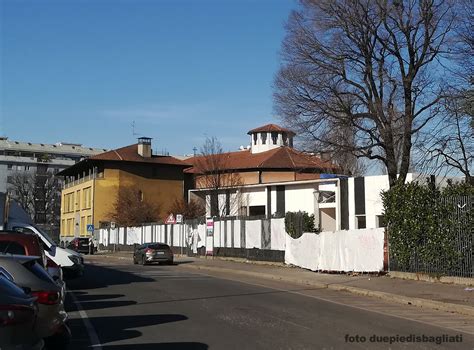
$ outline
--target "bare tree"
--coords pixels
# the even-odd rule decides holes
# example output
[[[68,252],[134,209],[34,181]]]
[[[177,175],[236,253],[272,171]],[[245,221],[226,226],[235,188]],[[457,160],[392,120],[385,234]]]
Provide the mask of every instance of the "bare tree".
[[[208,196],[206,196],[206,206],[210,208],[211,216],[222,216],[229,215],[238,211],[242,203],[242,197],[240,189],[243,183],[239,173],[232,170],[229,155],[223,152],[222,146],[216,137],[207,138],[201,149],[201,155],[195,159],[194,166],[199,174],[196,177],[196,184],[198,188],[204,188],[208,190]]]
[[[34,173],[30,172],[17,172],[7,178],[8,187],[8,191],[12,199],[13,199],[29,214],[32,219],[35,217],[35,178]]]
[[[462,173],[465,177],[467,183],[474,185],[474,178],[472,173],[474,156],[474,137],[471,125],[472,118],[466,111],[464,104],[465,96],[452,94],[443,103],[443,111],[444,117],[437,128],[425,136],[422,141],[417,143],[418,148],[423,152],[423,157],[419,157],[422,161],[420,165],[422,169],[430,169],[431,172],[438,173],[448,173],[453,170]]]
[[[440,110],[442,117],[436,127],[421,133],[415,145],[420,154],[417,165],[422,169],[438,174],[459,173],[464,175],[467,183],[474,184],[473,173],[474,141],[474,9],[472,0],[458,0],[458,12],[462,14],[455,29],[455,43],[452,47],[452,51],[456,54],[450,62],[449,68],[452,73],[451,79],[446,82],[446,93],[440,104]]]
[[[323,151],[338,149],[358,157],[382,162],[387,170],[390,186],[404,182],[409,170],[413,139],[421,130],[430,126],[438,116],[438,104],[442,96],[442,84],[445,72],[442,65],[447,56],[455,22],[454,12],[451,1],[435,0],[300,0],[301,8],[292,12],[287,25],[287,34],[282,47],[282,66],[275,80],[275,107],[277,112],[287,124],[306,136],[313,138]],[[353,128],[354,142],[341,143],[331,137],[331,129],[348,127]]]
[[[142,191],[137,186],[123,186],[119,188],[117,197],[114,203],[112,212],[109,215],[114,222],[121,226],[136,226],[144,223],[155,222],[161,219],[161,209],[158,205],[151,203],[145,199]]]
[[[196,200],[192,200],[187,202],[183,199],[185,198],[175,199],[170,208],[168,212],[175,214],[181,214],[186,219],[193,219],[201,217],[205,217],[206,213],[206,209],[203,204]]]
[[[329,158],[333,163],[339,167],[342,174],[346,174],[354,176],[360,176],[364,175],[367,169],[367,166],[362,159],[358,158],[352,153],[347,151],[355,146],[355,129],[349,125],[339,125],[332,128],[328,128],[328,134],[326,138],[331,141],[326,145],[322,145],[318,142],[316,142],[312,136],[305,135],[303,138],[303,147],[313,153],[319,153],[323,159]]]
[[[61,184],[59,179],[55,177],[51,171],[45,171],[41,173],[35,172],[19,172],[19,171],[8,177],[8,188],[10,195],[31,217],[37,224],[52,226],[56,228],[59,226],[60,214],[60,202]]]

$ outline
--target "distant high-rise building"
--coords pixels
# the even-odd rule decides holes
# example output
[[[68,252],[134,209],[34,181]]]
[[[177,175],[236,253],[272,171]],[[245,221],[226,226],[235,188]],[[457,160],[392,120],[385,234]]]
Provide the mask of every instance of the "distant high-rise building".
[[[56,216],[50,211],[58,211],[59,218],[61,179],[54,176],[60,171],[88,157],[103,153],[106,149],[86,147],[80,144],[61,142],[49,144],[13,141],[5,137],[0,137],[0,192],[7,192],[14,198],[19,199],[20,204],[33,216],[32,218],[37,224],[44,225],[57,226],[57,223],[51,222],[51,216]],[[54,193],[47,193],[53,188]],[[56,227],[50,227],[54,232]]]

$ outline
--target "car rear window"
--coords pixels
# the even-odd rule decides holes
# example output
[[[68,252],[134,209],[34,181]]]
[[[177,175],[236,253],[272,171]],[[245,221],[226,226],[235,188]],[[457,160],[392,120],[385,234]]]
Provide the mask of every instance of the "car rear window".
[[[18,243],[13,241],[0,241],[0,253],[5,254],[7,254],[26,255],[26,251],[24,247]]]
[[[152,249],[161,250],[165,250],[170,249],[168,245],[164,244],[151,244],[147,246],[149,247],[148,248]]]

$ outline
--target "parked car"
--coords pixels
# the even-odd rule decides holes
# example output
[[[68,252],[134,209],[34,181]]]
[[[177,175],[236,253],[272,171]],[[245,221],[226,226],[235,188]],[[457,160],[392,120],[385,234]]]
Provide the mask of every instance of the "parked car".
[[[32,233],[21,233],[14,231],[0,231],[0,254],[26,255],[27,256],[39,256],[42,258],[38,261],[51,275],[55,279],[62,279],[62,274],[57,271],[58,265],[53,262],[45,253],[44,246],[38,236]]]
[[[75,237],[67,246],[67,248],[83,254],[93,254],[95,249],[93,243],[91,239],[87,237]]]
[[[159,263],[165,262],[163,263],[173,264],[174,257],[170,247],[166,244],[162,243],[144,243],[146,244],[139,245],[134,252],[133,256],[133,260],[134,264],[140,264],[144,265],[156,262]]]
[[[82,255],[79,253],[70,249],[61,248],[50,238],[48,234],[39,228],[33,225],[14,222],[8,222],[6,227],[10,230],[22,233],[32,233],[38,235],[43,244],[43,247],[47,256],[51,258],[63,271],[65,277],[77,277],[83,275],[84,269],[84,261]]]
[[[45,341],[47,347],[60,348],[64,348],[70,340],[70,331],[66,324],[67,316],[61,294],[62,290],[45,270],[41,267],[37,261],[38,257],[28,256],[13,255],[11,256],[0,256],[0,266],[10,274],[17,285],[23,288],[30,288],[31,294],[37,298],[39,309],[35,330]]]
[[[0,231],[0,253],[3,254],[26,255],[29,256],[37,256],[41,257],[41,263],[44,268],[47,264],[47,258],[45,253],[44,248],[38,236],[34,234],[30,233],[26,233],[26,234],[13,231]]]
[[[0,267],[0,349],[5,350],[23,350],[21,349],[39,350],[43,349],[44,343],[43,339],[36,333],[34,327],[37,319],[38,311],[38,306],[34,297],[25,293],[26,292],[12,282],[13,277],[7,271]]]
[[[0,254],[8,254],[32,256],[38,256],[42,257],[38,261],[43,268],[48,272],[62,289],[62,297],[64,300],[65,296],[66,288],[61,268],[50,258],[46,256],[43,247],[39,238],[36,234],[14,232],[8,231],[0,231]]]

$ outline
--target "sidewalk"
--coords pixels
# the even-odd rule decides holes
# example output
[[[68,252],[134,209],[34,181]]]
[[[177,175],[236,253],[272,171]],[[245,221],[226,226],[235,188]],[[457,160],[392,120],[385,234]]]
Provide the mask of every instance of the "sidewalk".
[[[180,268],[206,271],[225,272],[252,277],[274,280],[279,280],[291,283],[309,285],[314,287],[345,291],[360,295],[374,297],[403,304],[408,304],[462,314],[474,316],[474,290],[469,292],[467,286],[426,282],[393,278],[382,276],[330,274],[318,273],[295,267],[290,267],[280,264],[238,261],[218,258],[199,258],[177,257],[176,262],[190,262],[179,266]],[[105,256],[131,260],[131,252],[121,252],[119,253],[109,253]]]

